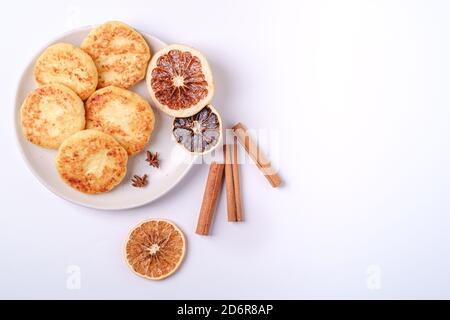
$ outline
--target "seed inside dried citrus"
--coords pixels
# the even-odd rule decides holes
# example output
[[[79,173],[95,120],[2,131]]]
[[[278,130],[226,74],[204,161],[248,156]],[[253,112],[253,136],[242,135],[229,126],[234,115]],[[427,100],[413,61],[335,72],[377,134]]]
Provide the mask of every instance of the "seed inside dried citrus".
[[[177,143],[178,143],[191,153],[204,154],[210,152],[218,146],[220,142],[222,132],[221,123],[221,119],[217,111],[210,105],[208,105],[202,109],[199,113],[193,116],[185,118],[175,118],[173,124],[173,134]]]
[[[181,230],[172,223],[166,220],[149,220],[142,223],[132,230],[127,240],[125,252],[127,261],[131,269],[138,275],[151,280],[160,280],[169,276],[175,272],[183,260],[185,252],[185,239]]]

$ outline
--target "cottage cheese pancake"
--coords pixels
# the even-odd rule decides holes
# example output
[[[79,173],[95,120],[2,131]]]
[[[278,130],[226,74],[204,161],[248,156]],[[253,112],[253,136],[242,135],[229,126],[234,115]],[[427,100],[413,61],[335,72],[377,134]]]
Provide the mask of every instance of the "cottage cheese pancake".
[[[82,50],[70,44],[64,43],[58,43],[47,48],[38,59],[35,66],[34,73],[37,84],[41,85],[53,83],[59,83],[65,85],[70,88],[78,94],[82,100],[87,99],[96,89],[98,81],[98,73],[94,62],[88,54]]]
[[[148,45],[142,36],[128,25],[120,22],[108,22],[92,30],[82,44],[81,48],[87,52],[93,59],[97,67],[99,74],[99,80],[98,87],[101,88],[112,85],[124,88],[129,88],[144,78],[146,73],[147,66],[150,59],[150,50]]]
[[[86,127],[89,129],[95,129],[109,134],[115,138],[127,151],[130,156],[142,151],[148,142],[154,128],[155,120],[154,114],[149,104],[139,95],[126,89],[110,86],[97,91],[87,100],[85,105],[86,111]]]
[[[73,135],[64,141],[59,148],[56,160],[56,166],[60,176],[68,185],[84,193],[93,194],[108,192],[120,183],[126,175],[126,167],[128,158],[127,153],[119,143],[111,136],[96,130],[83,130]]]
[[[46,148],[57,149],[64,140],[72,134],[84,129],[85,125],[85,109],[82,101],[75,92],[65,86],[58,84],[52,84],[40,87],[29,94],[23,103],[20,110],[21,118],[21,124],[24,136],[32,143]]]

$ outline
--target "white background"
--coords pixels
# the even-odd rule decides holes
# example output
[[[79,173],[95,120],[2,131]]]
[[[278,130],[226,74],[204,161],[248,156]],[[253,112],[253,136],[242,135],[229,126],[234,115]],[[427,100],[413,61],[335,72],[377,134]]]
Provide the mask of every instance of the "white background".
[[[450,298],[450,196],[450,93],[450,3],[445,1],[148,1],[33,1],[14,0],[0,11],[1,67],[0,87],[1,98],[0,129],[1,133],[0,298],[138,298],[142,299],[223,298]],[[211,238],[198,237],[194,233],[208,167],[197,165],[174,190],[159,200],[143,208],[121,212],[102,212],[76,206],[58,198],[41,186],[27,169],[15,144],[13,124],[13,100],[21,70],[45,43],[61,33],[78,26],[102,23],[111,19],[121,20],[171,43],[187,43],[203,51],[211,63],[216,80],[217,90],[214,103],[219,107],[227,127],[240,120],[251,127],[277,130],[279,134],[277,158],[285,187],[273,190],[253,165],[242,166],[242,183],[246,222],[240,225],[227,223],[225,197],[221,198]],[[123,260],[122,247],[128,231],[139,222],[150,217],[163,217],[173,220],[185,231],[188,242],[187,256],[180,270],[173,277],[161,282],[147,281],[132,274]],[[77,265],[81,271],[81,289],[67,289],[67,267]]]

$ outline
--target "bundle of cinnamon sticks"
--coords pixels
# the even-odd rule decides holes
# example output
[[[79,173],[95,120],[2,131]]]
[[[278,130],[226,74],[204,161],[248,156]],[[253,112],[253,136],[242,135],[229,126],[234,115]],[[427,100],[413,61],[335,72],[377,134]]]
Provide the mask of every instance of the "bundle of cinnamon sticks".
[[[241,199],[240,180],[238,158],[238,151],[237,140],[241,144],[273,187],[276,188],[281,185],[282,181],[280,177],[272,166],[271,163],[255,141],[248,135],[247,129],[242,123],[238,123],[233,127],[234,141],[233,145],[229,145],[225,144],[223,148],[224,154],[224,163],[212,162],[209,172],[199,216],[196,233],[200,235],[209,235],[211,226],[219,197],[223,184],[223,177],[225,171],[228,222],[240,222],[244,221],[244,216]]]

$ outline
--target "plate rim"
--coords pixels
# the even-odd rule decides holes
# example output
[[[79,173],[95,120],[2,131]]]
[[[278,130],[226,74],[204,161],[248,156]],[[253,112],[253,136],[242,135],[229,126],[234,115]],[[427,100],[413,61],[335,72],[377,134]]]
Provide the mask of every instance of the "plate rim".
[[[16,87],[14,102],[14,107],[13,118],[15,132],[14,137],[16,145],[27,168],[39,182],[43,186],[49,191],[60,198],[74,204],[87,208],[104,211],[117,211],[135,209],[149,204],[161,198],[174,188],[187,174],[192,168],[198,156],[192,155],[190,156],[191,161],[182,174],[181,173],[167,189],[156,197],[148,201],[134,205],[110,207],[97,206],[94,204],[87,204],[83,202],[72,199],[49,185],[35,170],[26,156],[21,142],[19,136],[22,132],[19,123],[20,110],[21,101],[19,101],[19,90],[25,78],[25,72],[29,67],[39,56],[45,49],[56,42],[61,38],[67,37],[73,33],[87,31],[99,26],[98,24],[96,25],[89,25],[83,26],[66,31],[54,37],[39,49],[38,53],[32,55],[29,61],[21,70],[19,78]],[[167,43],[152,35],[138,29],[134,29],[147,37],[156,39],[165,45],[167,45]],[[144,79],[140,81],[146,81]]]

